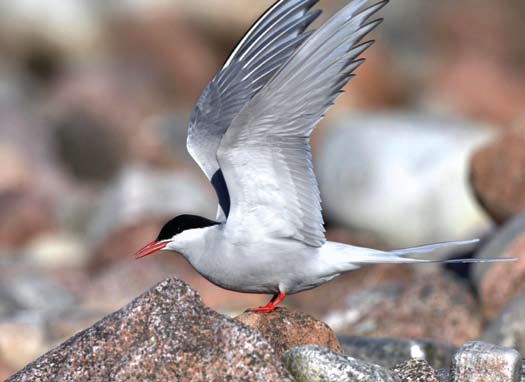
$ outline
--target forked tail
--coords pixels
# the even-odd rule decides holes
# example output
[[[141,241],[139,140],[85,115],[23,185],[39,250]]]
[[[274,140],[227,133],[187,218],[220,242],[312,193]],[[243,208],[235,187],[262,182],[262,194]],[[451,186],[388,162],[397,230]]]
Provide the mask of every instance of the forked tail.
[[[477,243],[480,239],[472,239],[474,240],[445,242],[421,246],[388,251],[375,251],[364,256],[359,256],[351,262],[358,265],[362,264],[393,263],[484,263],[497,262],[516,261],[518,258],[504,258],[482,259],[471,258],[463,259],[428,259],[412,258],[407,256],[417,255],[434,252],[439,250],[471,245]]]

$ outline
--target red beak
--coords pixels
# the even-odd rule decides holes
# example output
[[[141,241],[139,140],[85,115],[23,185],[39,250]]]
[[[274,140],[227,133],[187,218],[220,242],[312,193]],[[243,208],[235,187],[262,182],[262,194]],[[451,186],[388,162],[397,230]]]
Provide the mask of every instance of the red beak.
[[[142,248],[135,253],[135,259],[139,259],[154,253],[164,248],[170,242],[168,241],[153,241]]]

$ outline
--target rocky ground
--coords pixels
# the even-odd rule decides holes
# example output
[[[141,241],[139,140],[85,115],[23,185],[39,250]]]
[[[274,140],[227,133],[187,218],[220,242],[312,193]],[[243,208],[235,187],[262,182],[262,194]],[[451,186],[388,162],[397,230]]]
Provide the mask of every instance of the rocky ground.
[[[138,224],[127,224],[126,211],[95,218],[95,226],[121,226],[121,230],[94,232],[99,242],[94,256],[84,258],[76,242],[67,236],[43,237],[17,253],[4,256],[0,285],[0,372],[3,379],[19,370],[8,381],[63,380],[204,380],[263,380],[330,381],[360,379],[374,381],[520,381],[522,356],[525,352],[525,214],[517,196],[525,193],[522,172],[513,172],[501,163],[517,166],[522,160],[520,150],[512,148],[525,134],[516,127],[480,147],[470,161],[472,188],[489,215],[498,222],[471,251],[447,256],[487,258],[519,258],[518,262],[465,265],[412,267],[395,265],[370,266],[347,274],[319,288],[287,298],[283,308],[270,315],[247,313],[239,315],[245,308],[264,303],[267,297],[223,291],[204,280],[180,257],[166,255],[138,262],[129,257],[134,250],[155,235],[161,220],[140,218]],[[331,239],[379,247],[388,246],[374,235],[338,229],[327,231]],[[157,193],[170,185],[188,187],[190,181],[169,180],[162,174],[144,173],[138,167],[117,182],[147,183],[155,175],[167,181],[157,183]],[[106,210],[122,204],[125,187],[118,183],[106,194]],[[138,193],[138,197],[155,207],[155,199]],[[169,276],[175,276],[154,287],[150,286]],[[141,213],[131,211],[131,216],[140,217]]]
[[[471,341],[457,348],[448,344],[425,340],[400,341],[391,338],[375,339],[341,336],[338,341],[334,332],[325,324],[307,315],[280,308],[270,314],[248,313],[232,318],[219,314],[205,306],[197,292],[180,280],[169,278],[138,297],[123,308],[107,316],[90,327],[78,333],[7,379],[6,382],[25,381],[103,381],[114,380],[157,381],[161,380],[192,381],[289,381],[306,382],[329,381],[356,381],[385,382],[408,381],[432,382],[445,381],[498,381],[520,382],[522,373],[522,360],[519,352],[511,348],[480,341]]]
[[[524,1],[473,0],[431,2],[396,0],[382,11],[385,19],[364,64],[313,137],[312,144],[329,239],[383,249],[480,236],[481,242],[466,252],[443,254],[456,257],[519,257],[517,263],[441,266],[371,266],[347,274],[317,289],[288,297],[280,310],[268,316],[241,313],[247,308],[264,304],[268,297],[220,290],[199,276],[180,256],[164,253],[136,262],[131,254],[155,237],[162,223],[180,213],[193,213],[213,217],[217,206],[210,186],[185,151],[187,119],[196,98],[248,26],[274,0],[205,0],[88,2],[81,0],[0,1],[0,380],[83,380],[185,378],[227,380],[227,375],[253,380],[328,380],[485,381],[518,381],[518,353],[525,356],[525,67]],[[324,0],[319,3],[330,14],[347,0]]]

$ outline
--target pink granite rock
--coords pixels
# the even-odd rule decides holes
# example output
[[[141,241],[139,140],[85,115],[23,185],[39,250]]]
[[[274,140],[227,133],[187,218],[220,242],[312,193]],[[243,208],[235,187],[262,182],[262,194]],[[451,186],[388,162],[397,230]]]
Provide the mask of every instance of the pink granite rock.
[[[261,334],[239,322],[216,313],[203,305],[197,293],[183,282],[175,279],[167,279],[135,299],[122,309],[106,317],[91,327],[77,334],[53,350],[47,353],[8,379],[9,382],[40,381],[141,381],[293,381],[271,347]]]
[[[281,355],[290,348],[301,345],[312,344],[320,345],[338,352],[342,353],[343,349],[334,332],[324,323],[316,319],[309,315],[282,307],[278,307],[274,312],[268,313],[259,313],[248,311],[235,318],[247,325],[256,329],[267,339],[275,350],[277,354]]]

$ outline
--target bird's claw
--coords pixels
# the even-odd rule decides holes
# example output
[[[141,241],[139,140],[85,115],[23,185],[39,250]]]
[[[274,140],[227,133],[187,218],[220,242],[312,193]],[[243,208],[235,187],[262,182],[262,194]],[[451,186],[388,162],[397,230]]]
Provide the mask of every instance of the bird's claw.
[[[248,309],[247,311],[253,312],[264,313],[270,313],[274,311],[277,307],[278,304],[285,298],[286,294],[287,293],[281,292],[279,294],[275,294],[271,300],[264,306],[260,306],[262,307]]]
[[[267,305],[265,306],[263,306],[255,308],[248,309],[247,311],[251,312],[264,313],[269,313],[273,312],[276,308],[276,306],[272,305],[271,306]]]

